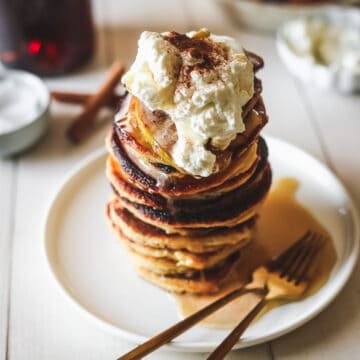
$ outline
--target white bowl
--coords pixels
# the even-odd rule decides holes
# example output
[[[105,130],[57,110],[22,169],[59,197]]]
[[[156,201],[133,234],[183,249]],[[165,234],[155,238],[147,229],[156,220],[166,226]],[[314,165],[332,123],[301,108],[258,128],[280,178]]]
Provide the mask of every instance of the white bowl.
[[[325,13],[323,12],[329,7],[323,4],[307,5],[294,5],[274,3],[264,3],[245,0],[217,0],[222,6],[224,11],[238,24],[243,27],[259,31],[270,33],[274,33],[282,23],[295,17],[319,14]]]
[[[13,129],[13,130],[6,132],[0,134],[0,157],[6,157],[19,153],[30,147],[38,141],[45,132],[48,126],[49,116],[50,94],[44,82],[38,77],[28,72],[17,70],[7,70],[8,76],[19,79],[25,84],[29,85],[39,99],[39,107],[36,116],[31,121]]]
[[[323,89],[331,89],[346,94],[360,92],[360,74],[335,64],[326,65],[316,62],[311,56],[301,56],[295,53],[289,45],[286,29],[293,22],[299,19],[295,19],[283,24],[279,29],[277,33],[277,47],[280,57],[290,72],[307,84],[316,86]],[[360,31],[360,11],[351,8],[347,9],[334,8],[321,15],[320,18],[337,25],[345,25]]]

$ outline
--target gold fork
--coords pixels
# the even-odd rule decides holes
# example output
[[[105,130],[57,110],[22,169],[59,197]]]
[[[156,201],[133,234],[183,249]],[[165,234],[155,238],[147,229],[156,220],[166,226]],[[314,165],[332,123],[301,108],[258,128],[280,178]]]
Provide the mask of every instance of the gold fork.
[[[287,250],[276,259],[268,263],[266,267],[261,267],[255,270],[252,276],[252,281],[248,284],[231,292],[164,331],[155,336],[116,360],[131,360],[140,359],[178,336],[198,322],[242,295],[249,293],[253,293],[263,297],[256,306],[239,324],[209,357],[209,359],[222,359],[233,346],[254,318],[261,310],[270,299],[294,299],[300,297],[305,291],[309,282],[307,278],[308,271],[324,241],[323,237],[315,233],[308,231]]]
[[[308,287],[309,283],[308,274],[316,256],[325,241],[324,237],[318,234],[308,231],[303,237],[278,258],[274,261],[269,263],[266,267],[260,267],[254,271],[252,282],[245,286],[246,289],[257,289],[261,288],[265,290],[260,301],[255,307],[233,330],[209,356],[207,360],[216,360],[223,359],[235,344],[254,319],[269,301],[276,300],[295,300],[301,297]]]

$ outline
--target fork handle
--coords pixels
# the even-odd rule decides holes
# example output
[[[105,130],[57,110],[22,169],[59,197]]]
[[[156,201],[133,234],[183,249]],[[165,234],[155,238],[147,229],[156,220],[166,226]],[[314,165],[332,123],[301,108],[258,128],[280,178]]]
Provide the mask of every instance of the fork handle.
[[[212,353],[208,356],[207,360],[217,360],[224,359],[225,355],[230,351],[241,336],[251,323],[254,318],[259,314],[266,304],[265,294],[262,299],[251,311],[232,331]]]
[[[181,334],[201,320],[240,296],[249,293],[253,293],[264,296],[266,290],[262,288],[255,288],[249,289],[242,287],[231,292],[202,309],[155,336],[116,360],[134,360],[142,358]]]

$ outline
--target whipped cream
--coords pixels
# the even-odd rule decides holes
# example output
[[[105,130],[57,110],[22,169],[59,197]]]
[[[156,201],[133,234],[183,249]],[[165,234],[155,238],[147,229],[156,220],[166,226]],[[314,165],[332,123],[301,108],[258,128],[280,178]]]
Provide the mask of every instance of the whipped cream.
[[[0,75],[0,135],[7,133],[9,133],[29,124],[38,116],[44,106],[36,91],[34,91],[32,84],[28,84],[19,74],[17,76],[5,74],[2,79]]]
[[[325,19],[310,18],[306,18],[290,22],[284,29],[289,47],[297,55],[307,59],[312,62],[336,68],[346,69],[355,73],[360,74],[360,31],[346,26],[330,22]]]
[[[252,98],[254,91],[254,77],[253,66],[243,50],[234,39],[224,36],[215,36],[204,29],[198,32],[191,32],[185,35],[181,35],[173,32],[168,33],[142,32],[138,44],[138,53],[135,61],[122,80],[129,92],[138,98],[151,110],[161,110],[167,113],[176,125],[178,140],[173,149],[171,155],[176,165],[195,176],[206,177],[217,171],[216,164],[216,156],[209,148],[210,144],[212,148],[224,150],[237,135],[246,129],[242,117],[242,107]]]

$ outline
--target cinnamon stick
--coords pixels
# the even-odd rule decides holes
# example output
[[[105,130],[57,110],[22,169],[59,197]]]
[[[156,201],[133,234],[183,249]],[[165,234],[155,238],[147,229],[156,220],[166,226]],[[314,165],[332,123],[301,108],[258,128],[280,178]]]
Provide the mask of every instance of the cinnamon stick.
[[[98,91],[87,101],[83,110],[72,122],[69,127],[66,134],[70,141],[76,144],[84,140],[89,134],[94,125],[96,114],[104,104],[109,102],[109,100],[113,94],[114,90],[123,74],[125,69],[121,62],[117,61],[112,65],[105,81]]]
[[[57,101],[70,104],[74,104],[85,105],[93,95],[94,94],[86,93],[78,93],[63,91],[52,91],[51,94],[52,98]],[[108,103],[105,103],[104,106],[115,108],[119,105],[124,96],[116,94],[112,94],[110,98],[109,99]]]

